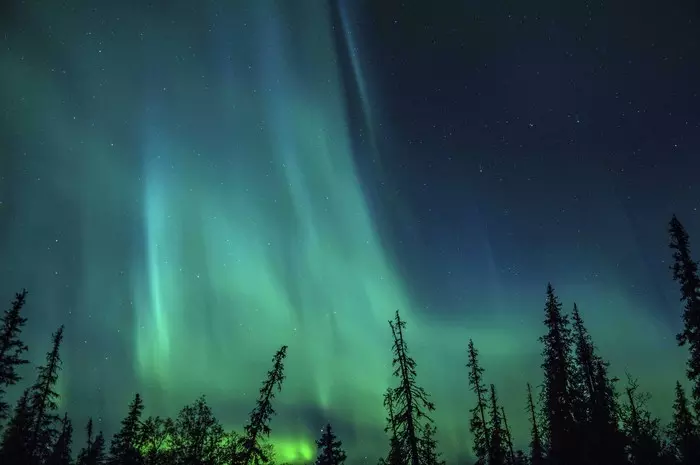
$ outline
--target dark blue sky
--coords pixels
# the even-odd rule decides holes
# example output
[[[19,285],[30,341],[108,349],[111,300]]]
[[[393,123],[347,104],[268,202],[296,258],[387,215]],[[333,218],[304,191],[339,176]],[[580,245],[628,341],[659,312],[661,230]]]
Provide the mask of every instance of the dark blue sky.
[[[457,245],[476,244],[486,253],[485,240],[504,268],[512,268],[531,277],[533,261],[552,260],[544,275],[578,274],[586,276],[595,271],[586,270],[593,253],[607,257],[610,266],[622,266],[630,284],[653,289],[668,276],[659,260],[667,258],[665,222],[676,211],[693,231],[698,227],[697,151],[700,144],[700,62],[693,58],[700,54],[698,7],[694,2],[677,2],[667,7],[658,2],[641,2],[631,10],[620,2],[506,2],[442,2],[439,8],[427,9],[419,2],[363,2],[352,18],[366,53],[361,61],[373,81],[373,109],[383,125],[379,138],[385,172],[384,182],[411,214],[390,220],[392,232],[405,245],[398,254],[408,258],[433,245],[416,260],[436,259],[436,270],[455,258],[468,262],[469,258],[454,252]],[[647,270],[624,258],[636,252]],[[662,307],[663,299],[653,293],[649,296]],[[377,197],[394,197],[381,188]],[[446,282],[436,277],[433,290]]]

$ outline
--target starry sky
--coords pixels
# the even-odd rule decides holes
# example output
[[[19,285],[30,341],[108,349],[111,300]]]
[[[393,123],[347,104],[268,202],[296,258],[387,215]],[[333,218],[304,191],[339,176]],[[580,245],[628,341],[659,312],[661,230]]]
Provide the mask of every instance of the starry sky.
[[[651,405],[662,418],[668,418],[673,384],[683,373],[686,353],[673,340],[680,323],[678,292],[669,274],[666,223],[674,211],[700,241],[700,60],[700,7],[693,0],[624,2],[548,1],[351,1],[293,0],[220,1],[3,1],[0,14],[0,294],[8,302],[21,287],[29,288],[27,339],[34,363],[42,360],[54,328],[65,323],[64,368],[59,384],[63,405],[80,425],[92,414],[112,434],[135,391],[143,394],[148,414],[171,415],[203,393],[224,426],[241,427],[276,348],[288,343],[287,376],[271,429],[281,460],[308,460],[322,424],[333,422],[354,463],[384,454],[382,393],[391,381],[389,319],[397,308],[408,322],[407,340],[419,366],[419,381],[433,396],[442,449],[448,460],[469,455],[466,344],[470,337],[481,351],[487,382],[497,384],[518,444],[526,444],[525,382],[538,383],[545,283],[551,280],[568,310],[577,302],[596,342],[618,376],[630,371],[654,396]]]

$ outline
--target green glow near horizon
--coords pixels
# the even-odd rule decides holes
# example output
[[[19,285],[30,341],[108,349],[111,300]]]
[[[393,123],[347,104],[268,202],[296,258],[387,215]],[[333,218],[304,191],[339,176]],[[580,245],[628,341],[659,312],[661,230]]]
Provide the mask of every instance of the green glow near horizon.
[[[275,453],[278,463],[284,463],[309,462],[315,459],[316,455],[316,444],[312,441],[304,439],[290,440],[285,440],[279,439],[275,442],[273,442]]]
[[[316,446],[315,441],[300,437],[285,436],[287,437],[279,437],[269,443],[273,448],[274,458],[274,462],[281,465],[287,463],[299,463],[312,461],[316,455]],[[172,437],[166,435],[164,441],[158,446],[163,450],[170,450]],[[227,435],[219,444],[220,446],[227,447],[231,444],[231,435]],[[142,452],[149,452],[150,446],[142,448]],[[234,431],[239,428],[229,428],[225,431]]]

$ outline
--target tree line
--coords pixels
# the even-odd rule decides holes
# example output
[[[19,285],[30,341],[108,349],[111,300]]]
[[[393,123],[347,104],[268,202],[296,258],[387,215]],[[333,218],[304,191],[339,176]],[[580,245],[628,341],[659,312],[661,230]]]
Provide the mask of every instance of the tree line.
[[[680,381],[676,381],[672,420],[665,426],[647,407],[650,395],[640,389],[636,380],[628,374],[624,383],[609,374],[609,362],[602,357],[587,329],[581,312],[575,303],[570,313],[566,313],[552,285],[547,284],[541,342],[543,381],[537,386],[527,383],[523,391],[530,428],[528,448],[516,450],[505,409],[500,405],[497,387],[487,382],[487,373],[480,363],[479,352],[471,339],[467,344],[465,358],[465,390],[471,392],[472,408],[464,414],[471,433],[471,450],[477,465],[700,465],[700,277],[697,263],[692,259],[688,232],[674,215],[669,224],[670,246],[673,252],[672,277],[680,287],[683,329],[676,337],[679,345],[688,347],[687,376],[692,389],[689,397]],[[277,462],[269,439],[274,397],[282,390],[287,346],[282,346],[272,357],[272,363],[247,421],[241,431],[225,431],[202,396],[182,409],[175,418],[144,417],[144,402],[139,394],[134,395],[118,432],[108,441],[89,419],[74,447],[74,427],[67,413],[59,414],[56,386],[62,365],[60,351],[65,327],[61,326],[53,334],[44,364],[36,368],[36,380],[24,390],[13,408],[7,401],[7,390],[23,381],[18,370],[29,362],[25,359],[28,348],[21,336],[27,320],[22,313],[29,293],[20,291],[0,321],[0,465],[273,465]],[[406,338],[406,323],[397,310],[389,325],[393,341],[391,349],[394,384],[384,393],[383,404],[386,411],[387,450],[377,465],[444,465],[431,415],[435,408],[428,392],[418,384],[416,360],[411,356]],[[348,456],[330,424],[325,426],[317,443],[316,465],[343,465]]]

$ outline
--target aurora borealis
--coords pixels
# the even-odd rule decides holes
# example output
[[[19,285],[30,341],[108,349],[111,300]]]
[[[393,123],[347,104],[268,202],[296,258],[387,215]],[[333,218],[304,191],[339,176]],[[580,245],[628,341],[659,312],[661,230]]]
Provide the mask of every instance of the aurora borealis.
[[[391,379],[389,319],[397,308],[408,322],[408,344],[418,363],[419,381],[434,398],[441,447],[447,459],[469,455],[465,349],[470,336],[481,352],[487,380],[497,386],[519,444],[526,444],[525,383],[540,384],[539,345],[545,285],[551,280],[568,309],[576,300],[599,348],[621,378],[628,369],[653,396],[652,405],[663,419],[669,416],[673,385],[683,374],[686,352],[675,344],[680,308],[668,268],[665,223],[674,211],[700,242],[697,175],[700,133],[698,53],[698,38],[680,5],[657,21],[657,29],[641,32],[655,12],[645,7],[624,26],[611,28],[623,15],[613,7],[559,7],[535,1],[506,10],[480,2],[445,2],[430,14],[413,2],[350,2],[260,0],[184,2],[11,2],[0,11],[0,111],[0,295],[8,301],[18,288],[29,288],[27,337],[33,361],[41,361],[53,329],[66,323],[62,401],[78,425],[93,414],[110,435],[136,390],[144,396],[148,414],[171,415],[203,393],[223,424],[232,429],[242,426],[275,349],[289,344],[284,387],[271,428],[281,460],[309,459],[321,426],[331,420],[353,461],[377,459],[386,447],[381,396]]]

